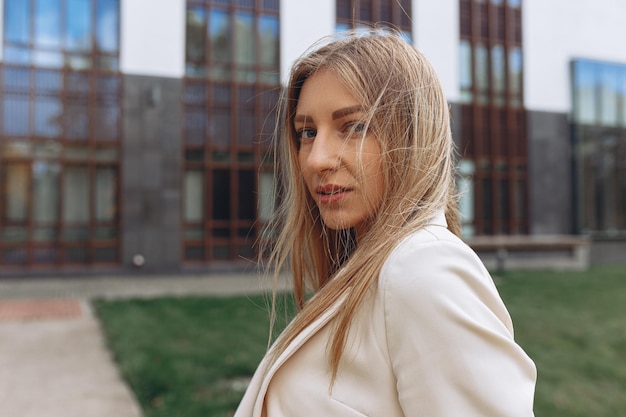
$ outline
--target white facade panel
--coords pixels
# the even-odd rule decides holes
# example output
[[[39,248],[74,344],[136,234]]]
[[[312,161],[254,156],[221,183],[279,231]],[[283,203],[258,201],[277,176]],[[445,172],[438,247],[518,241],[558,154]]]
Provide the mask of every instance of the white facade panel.
[[[185,0],[121,0],[120,5],[121,20],[120,29],[120,70],[124,73],[180,78],[184,76],[185,48]]]
[[[528,109],[569,113],[571,108],[569,65],[572,59],[583,58],[626,63],[626,0],[523,0],[523,24],[525,105]]]
[[[448,101],[457,101],[460,95],[459,78],[459,0],[413,0],[413,36],[415,46],[424,54],[434,67],[443,86]]]
[[[335,32],[336,14],[336,0],[281,0],[280,5],[280,40],[281,80],[285,85],[288,79],[289,71],[294,61],[306,52],[312,45],[323,37],[331,35]]]

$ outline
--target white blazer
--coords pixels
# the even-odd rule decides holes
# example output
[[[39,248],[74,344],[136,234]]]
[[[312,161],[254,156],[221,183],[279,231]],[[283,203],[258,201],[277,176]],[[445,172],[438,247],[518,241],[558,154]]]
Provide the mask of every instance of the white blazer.
[[[269,368],[266,358],[261,362],[236,412],[234,417],[285,417],[352,416],[390,417],[411,416],[436,417],[532,417],[536,370],[534,364],[515,342],[510,317],[489,274],[474,252],[447,229],[444,215],[440,214],[426,227],[402,241],[385,262],[377,283],[354,318],[335,382],[331,389],[327,352],[327,343],[340,302],[301,333]]]

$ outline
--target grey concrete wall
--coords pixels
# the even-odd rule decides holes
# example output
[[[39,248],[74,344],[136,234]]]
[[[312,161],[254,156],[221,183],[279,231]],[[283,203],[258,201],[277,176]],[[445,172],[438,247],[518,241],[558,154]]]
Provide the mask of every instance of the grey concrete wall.
[[[626,263],[626,238],[604,239],[595,238],[592,243],[590,254],[592,264]]]
[[[566,114],[546,112],[528,111],[527,115],[529,195],[530,234],[573,234],[574,215],[572,155],[570,128]]]
[[[180,102],[182,83],[180,79],[161,78],[145,76],[124,75],[124,106],[121,197],[122,227],[122,268],[131,268],[134,255],[140,255],[146,260],[141,270],[147,273],[180,269],[181,253],[181,237],[180,212],[182,159]]]

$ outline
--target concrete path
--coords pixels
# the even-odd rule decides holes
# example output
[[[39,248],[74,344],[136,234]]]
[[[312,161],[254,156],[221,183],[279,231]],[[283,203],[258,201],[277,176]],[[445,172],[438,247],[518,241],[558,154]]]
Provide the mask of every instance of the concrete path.
[[[132,393],[121,377],[106,347],[98,321],[91,312],[90,301],[95,298],[122,298],[199,295],[211,295],[224,296],[264,292],[272,285],[256,276],[243,274],[201,276],[104,277],[25,279],[0,279],[0,417],[141,417],[141,411]],[[282,290],[288,287],[284,278],[278,285]]]

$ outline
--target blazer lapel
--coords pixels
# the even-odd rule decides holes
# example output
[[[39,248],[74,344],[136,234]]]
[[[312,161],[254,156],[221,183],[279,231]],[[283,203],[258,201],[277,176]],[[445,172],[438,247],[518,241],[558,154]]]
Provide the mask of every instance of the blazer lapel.
[[[290,344],[287,348],[270,367],[266,372],[264,370],[267,366],[267,357],[263,359],[249,386],[241,406],[242,410],[238,410],[236,416],[245,416],[260,417],[262,416],[265,397],[270,383],[279,368],[308,340],[330,321],[337,313],[345,297],[341,297],[333,306],[299,334]],[[251,409],[252,404],[254,404],[253,408]]]

